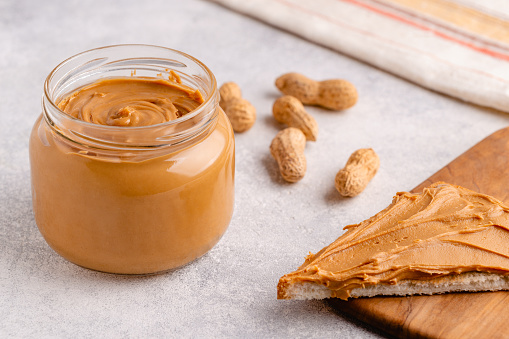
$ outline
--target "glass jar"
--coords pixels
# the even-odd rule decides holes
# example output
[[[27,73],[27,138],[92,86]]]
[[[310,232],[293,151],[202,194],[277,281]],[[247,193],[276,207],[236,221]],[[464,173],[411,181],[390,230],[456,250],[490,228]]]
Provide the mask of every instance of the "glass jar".
[[[99,271],[123,274],[145,274],[164,271],[181,266],[203,255],[217,243],[229,225],[234,206],[234,135],[228,119],[218,104],[218,92],[215,77],[207,67],[195,58],[178,51],[162,47],[143,45],[116,45],[90,50],[65,60],[50,73],[45,82],[41,116],[37,119],[30,137],[30,155],[33,207],[37,225],[48,244],[60,255],[77,265]],[[197,109],[175,120],[151,126],[133,127],[121,127],[92,124],[72,117],[58,109],[58,102],[81,87],[105,78],[126,77],[162,78],[171,71],[177,72],[183,84],[200,90],[205,101]]]

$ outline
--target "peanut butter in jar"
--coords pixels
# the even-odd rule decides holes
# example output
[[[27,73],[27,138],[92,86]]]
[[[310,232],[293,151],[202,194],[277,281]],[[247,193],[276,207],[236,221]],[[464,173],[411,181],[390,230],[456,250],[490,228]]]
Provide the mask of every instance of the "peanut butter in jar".
[[[208,68],[196,59],[177,51],[155,46],[135,45],[118,45],[92,50],[72,57],[56,67],[46,80],[42,114],[35,123],[30,139],[30,156],[34,213],[37,225],[48,244],[59,254],[75,264],[99,271],[124,274],[146,274],[164,271],[181,266],[203,255],[217,243],[227,228],[233,211],[234,195],[234,136],[228,120],[218,104],[218,94],[215,78]]]

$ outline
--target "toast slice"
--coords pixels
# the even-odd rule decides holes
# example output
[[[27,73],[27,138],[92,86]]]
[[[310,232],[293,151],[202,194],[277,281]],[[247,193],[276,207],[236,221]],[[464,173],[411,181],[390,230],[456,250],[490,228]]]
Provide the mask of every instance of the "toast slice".
[[[351,297],[371,297],[381,295],[392,295],[399,296],[419,294],[434,294],[463,291],[488,291],[509,290],[509,208],[495,198],[454,185],[438,182],[424,189],[422,194],[399,192],[388,207],[360,224],[346,226],[347,231],[334,242],[317,253],[308,255],[303,265],[293,272],[282,276],[278,285],[278,299],[318,299],[337,297],[345,300]]]

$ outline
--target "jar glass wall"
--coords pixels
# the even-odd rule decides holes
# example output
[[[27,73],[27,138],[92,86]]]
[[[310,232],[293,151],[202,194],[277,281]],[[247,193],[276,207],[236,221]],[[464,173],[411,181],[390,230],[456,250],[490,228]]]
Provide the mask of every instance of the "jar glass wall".
[[[161,47],[142,45],[118,45],[91,50],[72,57],[56,67],[46,80],[42,114],[35,123],[30,139],[30,155],[33,204],[36,222],[47,243],[59,254],[77,265],[104,272],[128,274],[145,274],[163,271],[183,265],[203,255],[217,243],[227,228],[232,215],[234,200],[234,136],[227,117],[218,105],[218,92],[215,78],[208,68],[197,60],[181,52]],[[178,119],[157,125],[137,127],[118,127],[93,124],[76,119],[59,110],[57,104],[61,99],[83,86],[105,78],[134,77],[162,78],[168,75],[170,71],[176,72],[187,86],[200,90],[205,101],[197,109]]]

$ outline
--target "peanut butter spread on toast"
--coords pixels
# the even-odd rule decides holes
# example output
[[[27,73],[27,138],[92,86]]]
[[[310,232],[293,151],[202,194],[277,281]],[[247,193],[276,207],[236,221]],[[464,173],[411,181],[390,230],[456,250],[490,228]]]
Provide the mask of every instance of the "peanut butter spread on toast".
[[[358,224],[344,227],[347,231],[334,242],[315,254],[310,254],[297,270],[282,277],[278,285],[278,299],[290,298],[286,293],[288,286],[296,283],[309,282],[323,285],[330,289],[333,297],[347,299],[353,289],[379,284],[396,284],[404,280],[428,280],[442,276],[453,275],[469,272],[482,272],[509,275],[509,208],[495,198],[469,190],[459,186],[438,182],[423,190],[421,194],[398,192],[388,207],[372,217]]]

